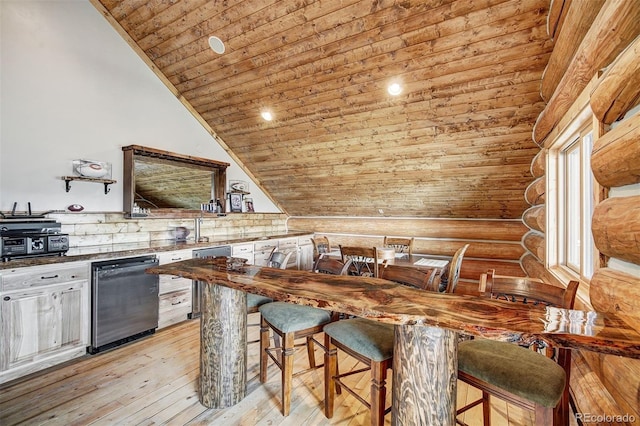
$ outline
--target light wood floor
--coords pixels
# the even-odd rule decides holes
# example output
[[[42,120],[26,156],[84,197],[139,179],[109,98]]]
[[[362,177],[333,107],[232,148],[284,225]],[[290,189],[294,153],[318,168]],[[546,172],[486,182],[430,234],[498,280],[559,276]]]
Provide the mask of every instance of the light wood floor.
[[[369,424],[370,418],[364,406],[345,392],[337,397],[334,419],[326,419],[322,411],[323,395],[322,368],[294,379],[294,390],[290,417],[284,418],[280,412],[280,384],[279,371],[272,364],[268,383],[262,385],[258,379],[258,345],[249,345],[247,397],[236,406],[222,410],[207,409],[198,402],[196,383],[199,370],[199,320],[192,320],[161,331],[152,336],[101,354],[86,357],[24,380],[13,382],[0,387],[0,425],[5,426],[20,424],[39,425],[142,425],[160,424],[181,425],[342,425],[349,426]],[[492,417],[494,426],[533,424],[530,414],[494,399]],[[478,396],[478,391],[459,382],[458,405]],[[480,407],[475,407],[462,419],[470,425],[482,425]],[[368,389],[368,372],[353,376],[354,383],[366,394]],[[356,367],[353,360],[343,355],[339,359],[341,371]],[[306,365],[305,353],[301,349],[296,355],[296,362],[301,368]],[[250,327],[250,339],[257,334],[257,327]],[[322,357],[319,349],[316,358],[321,362]],[[257,322],[256,315],[248,322]],[[390,425],[390,416],[386,420]]]

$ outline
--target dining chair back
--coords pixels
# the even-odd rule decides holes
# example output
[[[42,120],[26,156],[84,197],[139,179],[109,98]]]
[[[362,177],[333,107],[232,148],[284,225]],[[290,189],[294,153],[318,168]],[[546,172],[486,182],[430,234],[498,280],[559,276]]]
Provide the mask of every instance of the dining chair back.
[[[339,245],[340,249],[342,261],[352,260],[352,264],[349,270],[350,275],[378,277],[378,257],[376,247],[367,247],[347,246]]]
[[[450,293],[454,293],[458,283],[460,276],[460,272],[463,260],[465,253],[469,246],[469,244],[465,244],[465,245],[459,248],[454,255],[450,263],[447,275],[441,278],[440,286],[439,288],[440,292]]]
[[[314,259],[316,259],[322,254],[327,254],[331,252],[331,246],[328,237],[324,236],[317,236],[312,238],[311,238],[314,248]]]
[[[271,253],[267,262],[267,266],[270,267],[280,269],[286,269],[289,260],[293,253],[292,251],[286,252],[279,251],[275,246]]]
[[[394,249],[396,253],[400,253],[412,255],[413,253],[414,238],[396,237],[391,237],[385,236],[383,242],[383,247],[389,247]]]
[[[436,270],[434,269],[425,270],[403,266],[390,264],[386,265],[381,265],[379,268],[380,278],[396,282],[411,287],[419,288],[425,290],[429,290],[429,285],[433,280],[433,276]]]
[[[458,379],[482,391],[482,397],[458,409],[457,416],[477,405],[482,404],[484,426],[490,425],[490,394],[517,406],[534,411],[535,419],[534,424],[557,425],[568,425],[569,406],[570,350],[563,348],[552,348],[541,342],[536,342],[529,348],[512,343],[477,338],[459,343],[458,360]],[[568,309],[573,307],[578,286],[578,281],[571,281],[566,288],[555,286],[536,279],[495,275],[495,271],[491,270],[480,277],[480,291],[483,296],[515,303],[521,303]]]
[[[352,259],[349,259],[345,262],[330,256],[326,254],[321,254],[316,261],[313,268],[314,272],[327,274],[338,275],[346,275],[352,263]]]
[[[345,390],[363,404],[370,409],[371,425],[376,426],[384,425],[384,417],[391,409],[385,407],[387,389],[386,382],[388,369],[392,367],[393,359],[394,333],[394,325],[363,318],[351,318],[327,324],[324,328],[325,336],[325,416],[331,419],[333,415],[335,394]],[[394,281],[415,288],[424,288],[435,270],[425,270],[388,264],[380,266],[381,278]],[[369,401],[359,395],[355,387],[349,385],[350,381],[342,380],[344,378],[370,369],[370,396]],[[355,369],[344,373],[339,373],[337,362],[337,353],[338,349],[364,364],[364,368]]]

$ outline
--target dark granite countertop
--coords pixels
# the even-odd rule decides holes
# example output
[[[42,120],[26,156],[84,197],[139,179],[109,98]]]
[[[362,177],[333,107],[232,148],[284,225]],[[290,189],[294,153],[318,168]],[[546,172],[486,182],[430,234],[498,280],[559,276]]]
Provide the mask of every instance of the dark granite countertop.
[[[160,240],[145,242],[114,244],[107,244],[91,246],[73,247],[63,256],[51,256],[28,258],[17,258],[4,262],[0,262],[0,271],[24,267],[55,264],[66,262],[89,261],[118,258],[178,250],[195,249],[263,240],[297,237],[312,234],[312,232],[293,231],[282,233],[246,233],[211,239],[207,242],[196,242],[192,240],[183,241],[169,240]]]

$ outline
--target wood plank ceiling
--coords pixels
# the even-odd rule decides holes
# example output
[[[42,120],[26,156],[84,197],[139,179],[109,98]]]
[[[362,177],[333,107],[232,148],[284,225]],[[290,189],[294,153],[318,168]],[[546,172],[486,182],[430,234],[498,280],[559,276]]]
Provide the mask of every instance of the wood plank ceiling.
[[[545,26],[550,0],[258,0],[230,1],[184,0],[91,0],[141,54],[146,55],[158,73],[189,109],[204,120],[219,140],[229,148],[261,186],[290,216],[318,215],[519,218],[527,206],[523,196],[532,179],[529,166],[538,149],[531,137],[533,124],[544,105],[539,95],[540,81],[553,46]],[[214,34],[225,43],[225,54],[216,54],[209,48],[208,38]],[[394,97],[387,93],[387,84],[400,81],[403,93]],[[267,123],[259,114],[269,109],[275,118]]]

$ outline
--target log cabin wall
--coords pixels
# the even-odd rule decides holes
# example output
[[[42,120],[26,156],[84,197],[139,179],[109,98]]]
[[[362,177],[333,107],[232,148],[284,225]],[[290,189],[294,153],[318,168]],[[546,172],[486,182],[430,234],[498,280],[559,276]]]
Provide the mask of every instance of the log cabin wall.
[[[589,104],[592,114],[594,146],[591,157],[591,167],[599,188],[595,192],[596,205],[591,224],[593,238],[600,255],[600,261],[590,282],[582,284],[583,290],[577,303],[579,307],[637,315],[640,307],[640,278],[637,267],[640,263],[640,198],[637,194],[640,175],[640,108],[634,108],[640,101],[640,2],[621,0],[552,2],[549,18],[550,34],[555,35],[555,47],[541,83],[541,95],[549,101],[535,124],[533,137],[542,149],[532,163],[531,170],[534,180],[526,191],[525,198],[531,207],[524,212],[523,219],[529,230],[522,239],[526,252],[521,259],[525,273],[561,283],[546,266],[546,189],[548,185],[545,167],[545,158],[554,141]],[[579,411],[603,414],[630,414],[640,419],[640,361],[588,352],[575,353],[571,386]]]
[[[460,246],[470,243],[462,264],[459,291],[476,289],[479,275],[491,267],[507,275],[524,276],[519,260],[524,251],[520,241],[527,229],[520,220],[460,219],[365,217],[317,217],[306,216],[304,217],[290,217],[287,221],[288,230],[311,230],[317,234],[328,237],[332,246],[347,245],[382,246],[384,236],[405,237],[415,237],[414,252],[450,258]]]

